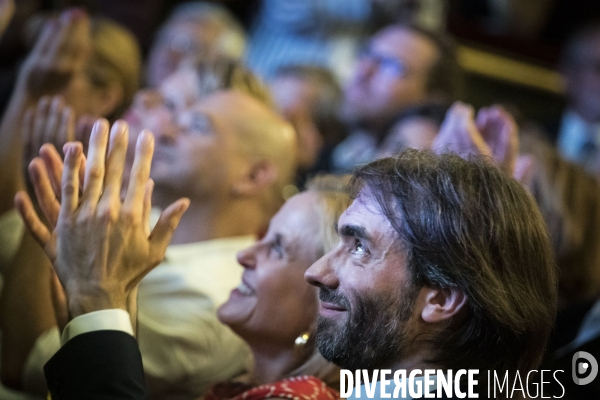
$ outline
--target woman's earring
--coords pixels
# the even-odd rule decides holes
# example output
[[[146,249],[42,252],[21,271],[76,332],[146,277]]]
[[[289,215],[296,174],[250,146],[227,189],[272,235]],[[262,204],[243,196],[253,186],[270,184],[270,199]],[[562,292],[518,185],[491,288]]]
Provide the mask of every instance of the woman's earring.
[[[295,347],[296,349],[300,349],[304,347],[308,342],[310,338],[310,333],[307,331],[298,336],[295,340]]]

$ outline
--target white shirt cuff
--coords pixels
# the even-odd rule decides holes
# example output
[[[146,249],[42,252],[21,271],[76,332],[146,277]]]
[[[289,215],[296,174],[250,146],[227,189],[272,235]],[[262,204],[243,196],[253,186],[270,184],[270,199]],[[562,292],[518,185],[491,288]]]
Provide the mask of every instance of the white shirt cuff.
[[[63,345],[69,340],[78,335],[94,331],[103,330],[115,330],[124,332],[134,336],[129,313],[121,309],[109,309],[107,310],[102,310],[89,313],[76,317],[67,324],[63,332],[61,340],[61,345]]]

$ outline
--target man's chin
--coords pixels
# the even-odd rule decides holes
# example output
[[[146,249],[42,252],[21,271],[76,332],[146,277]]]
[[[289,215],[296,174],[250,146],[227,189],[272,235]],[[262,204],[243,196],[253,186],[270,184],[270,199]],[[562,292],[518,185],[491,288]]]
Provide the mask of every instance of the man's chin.
[[[339,346],[344,343],[343,333],[344,331],[343,326],[338,326],[338,323],[333,318],[325,317],[318,315],[317,320],[316,338],[315,338],[317,347],[325,359],[336,364],[336,355],[340,352]]]

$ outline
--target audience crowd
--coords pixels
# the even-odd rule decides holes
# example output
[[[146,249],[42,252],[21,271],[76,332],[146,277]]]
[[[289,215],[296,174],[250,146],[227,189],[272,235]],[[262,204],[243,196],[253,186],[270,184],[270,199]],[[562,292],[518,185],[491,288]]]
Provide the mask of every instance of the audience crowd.
[[[13,40],[16,21],[30,47],[22,59],[10,60],[17,71],[9,91],[0,90],[0,305],[0,399],[118,399],[257,400],[269,398],[323,400],[339,399],[344,369],[405,371],[407,384],[441,394],[439,383],[429,388],[423,370],[479,370],[478,398],[536,398],[540,395],[571,399],[600,399],[600,377],[583,386],[580,356],[600,358],[600,23],[580,24],[564,44],[558,70],[564,79],[565,110],[552,121],[527,121],[515,105],[495,103],[477,109],[463,97],[469,88],[458,58],[458,41],[445,31],[449,5],[443,0],[392,0],[254,1],[241,22],[232,1],[180,2],[165,14],[153,37],[146,17],[159,9],[136,1],[140,17],[127,24],[128,8],[65,6],[42,10],[22,21],[24,3],[0,0],[0,36]],[[494,374],[510,382],[504,390],[490,392]],[[557,378],[545,386],[543,370],[550,370]],[[598,363],[588,362],[588,376],[598,374]],[[520,19],[511,29],[527,31]],[[455,386],[468,391],[466,378]],[[462,398],[455,392],[438,398]]]

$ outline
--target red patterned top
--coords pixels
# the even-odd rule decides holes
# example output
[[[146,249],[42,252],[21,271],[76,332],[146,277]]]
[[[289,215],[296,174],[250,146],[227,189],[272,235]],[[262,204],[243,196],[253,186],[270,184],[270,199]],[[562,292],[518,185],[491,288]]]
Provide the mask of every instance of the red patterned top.
[[[260,400],[270,398],[283,398],[293,400],[335,400],[339,399],[339,393],[327,386],[324,382],[317,378],[312,376],[298,376],[284,379],[273,383],[267,384],[252,388],[243,384],[227,383],[214,385],[204,397],[204,400]]]

